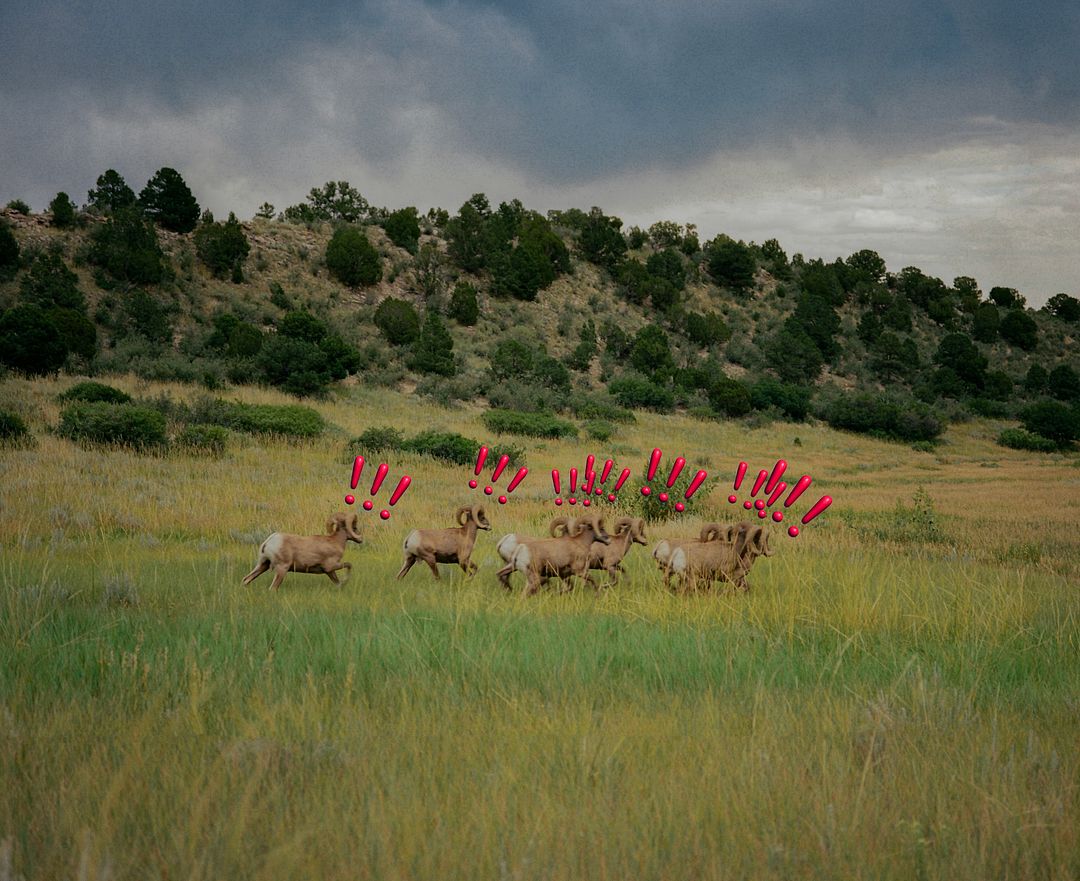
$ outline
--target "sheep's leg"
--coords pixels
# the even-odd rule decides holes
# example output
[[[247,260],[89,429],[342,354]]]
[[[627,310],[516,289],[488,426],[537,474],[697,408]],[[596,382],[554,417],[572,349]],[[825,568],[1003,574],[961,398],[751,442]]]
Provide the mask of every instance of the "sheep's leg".
[[[411,554],[407,555],[404,563],[400,571],[398,572],[396,577],[399,579],[403,578],[409,571],[415,563],[417,559],[417,557]]]
[[[510,580],[510,576],[514,570],[512,563],[509,563],[497,572],[497,576],[504,589],[511,590]]]
[[[351,575],[351,564],[347,563],[342,563],[337,566],[326,571],[325,573],[332,582],[336,585],[340,585],[344,583],[340,580],[336,574],[336,572],[344,569],[347,571],[346,582]]]
[[[529,569],[526,576],[527,580],[526,591],[526,595],[532,595],[538,592],[540,588],[541,580],[539,575],[534,569]]]
[[[288,564],[280,564],[275,567],[275,576],[270,586],[269,590],[274,590],[278,588],[289,570]]]
[[[436,560],[434,555],[421,555],[421,557],[427,564],[431,570],[436,580],[440,580],[440,576]]]
[[[249,573],[243,578],[242,583],[246,585],[250,583],[270,568],[270,564],[269,560],[264,559]]]
[[[468,559],[464,561],[459,561],[459,565],[467,577],[472,577],[479,569],[478,565]]]

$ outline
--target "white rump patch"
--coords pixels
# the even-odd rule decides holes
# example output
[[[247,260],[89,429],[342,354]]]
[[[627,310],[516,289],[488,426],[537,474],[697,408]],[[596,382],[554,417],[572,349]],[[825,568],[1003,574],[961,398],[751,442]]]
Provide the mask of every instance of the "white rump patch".
[[[528,545],[519,545],[513,555],[513,561],[514,568],[518,571],[524,572],[529,569],[531,561],[531,553]]]
[[[656,561],[660,563],[665,563],[669,560],[671,552],[670,543],[666,540],[661,540],[656,546],[653,553],[653,556]]]
[[[420,531],[415,529],[410,532],[403,542],[403,549],[407,555],[408,554],[415,555],[420,545]]]
[[[669,559],[669,565],[672,570],[679,572],[685,571],[687,564],[687,555],[685,549],[680,547],[673,550]]]
[[[504,561],[510,562],[519,543],[516,534],[512,533],[504,536],[500,539],[497,545],[497,552]]]
[[[260,549],[260,556],[276,561],[280,553],[283,542],[283,535],[280,533],[274,533],[265,540]]]

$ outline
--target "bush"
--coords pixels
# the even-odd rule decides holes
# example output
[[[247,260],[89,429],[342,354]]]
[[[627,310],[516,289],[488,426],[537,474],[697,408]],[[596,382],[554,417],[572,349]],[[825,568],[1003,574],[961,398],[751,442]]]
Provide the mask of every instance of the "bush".
[[[8,411],[0,410],[0,444],[11,445],[20,445],[30,441],[32,437],[27,426],[21,417]]]
[[[32,213],[29,205],[24,200],[16,198],[9,201],[6,206],[9,210],[26,215],[30,215]]]
[[[215,222],[201,224],[194,235],[196,253],[199,258],[211,271],[215,277],[220,278],[242,266],[250,250],[250,245],[244,232],[234,213],[230,212],[227,220],[224,224]]]
[[[357,447],[361,450],[367,452],[397,451],[404,448],[405,438],[399,430],[391,427],[373,427],[366,430],[359,436],[350,442],[350,446]]]
[[[1061,447],[1067,447],[1080,436],[1080,412],[1056,401],[1042,401],[1024,409],[1019,415],[1021,422],[1026,430],[1032,433],[1054,441]]]
[[[710,403],[714,410],[730,417],[738,417],[746,415],[751,409],[751,397],[749,392],[743,384],[721,374],[710,386],[707,391]]]
[[[374,315],[374,322],[392,345],[406,345],[414,342],[420,334],[420,319],[414,307],[407,301],[393,297],[387,297],[379,304]]]
[[[383,223],[383,228],[392,242],[397,246],[405,249],[411,254],[416,254],[420,232],[417,210],[414,206],[392,211]]]
[[[142,449],[165,446],[167,442],[166,419],[158,410],[151,407],[133,403],[75,402],[62,411],[58,434],[71,440],[105,444],[120,444]]]
[[[818,408],[818,415],[833,428],[906,441],[933,440],[944,431],[944,424],[926,405],[909,399],[868,392],[838,392],[823,399]]]
[[[1071,401],[1080,399],[1080,378],[1070,365],[1062,364],[1050,371],[1047,381],[1047,386],[1050,394],[1058,400]]]
[[[222,427],[214,425],[187,425],[177,437],[177,443],[186,448],[215,455],[221,455],[226,449],[228,438],[228,430]]]
[[[87,302],[78,288],[78,277],[66,264],[59,253],[47,251],[38,254],[21,281],[20,292],[23,301],[47,309],[55,306],[85,312]]]
[[[483,421],[488,428],[497,433],[549,438],[576,437],[578,432],[571,424],[547,415],[536,413],[525,413],[508,410],[489,410],[483,414]]]
[[[327,246],[325,260],[328,271],[343,284],[352,287],[373,285],[382,278],[381,259],[376,249],[371,244],[362,230],[352,226],[342,226],[336,230]]]
[[[1013,449],[1040,452],[1055,452],[1058,448],[1058,444],[1052,440],[1022,429],[1007,429],[1001,432],[997,440],[997,444]]]
[[[1036,322],[1021,309],[1013,309],[1007,313],[1000,323],[999,330],[1001,337],[1008,342],[1026,351],[1035,349],[1038,339],[1038,330]]]
[[[687,313],[685,321],[686,334],[689,339],[700,347],[708,347],[725,342],[731,337],[730,329],[718,313],[711,311],[704,314],[693,312]]]
[[[725,236],[719,236],[705,246],[708,270],[718,285],[729,287],[737,292],[745,292],[753,286],[755,263],[751,249],[742,242],[737,242]]]
[[[100,214],[108,215],[118,210],[134,206],[136,201],[135,193],[127,184],[123,177],[113,169],[109,169],[97,178],[96,187],[88,192],[87,203],[90,208]]]
[[[458,465],[474,465],[480,443],[456,433],[431,431],[424,431],[405,442],[402,448],[406,450]]]
[[[435,310],[428,310],[413,349],[409,364],[411,368],[422,373],[444,376],[452,376],[457,372],[453,357],[453,339]]]
[[[18,243],[8,223],[0,221],[0,277],[6,276],[18,267],[20,250]]]
[[[59,192],[49,204],[48,209],[52,215],[52,225],[59,228],[68,228],[74,226],[76,221],[76,207],[66,192]]]
[[[154,229],[134,207],[115,211],[107,222],[97,227],[91,235],[91,243],[88,255],[90,262],[100,267],[116,279],[136,284],[157,284],[165,274],[164,258]]]
[[[647,409],[663,412],[669,411],[674,407],[675,401],[673,393],[668,389],[653,382],[642,376],[626,375],[609,383],[608,390],[618,403],[627,408]]]
[[[455,286],[451,295],[448,313],[458,324],[465,326],[475,326],[480,314],[476,288],[467,282],[459,281]]]
[[[407,440],[400,431],[391,427],[372,427],[346,444],[346,460],[351,463],[356,455],[368,455],[375,452],[396,451],[406,451],[429,456],[436,459],[458,465],[474,465],[481,442],[450,432],[424,431]],[[504,445],[489,449],[488,464],[505,453],[516,466],[525,463],[525,450],[519,445]]]
[[[85,381],[76,384],[58,396],[58,400],[65,401],[102,402],[119,404],[131,402],[131,396],[121,390],[96,381]]]
[[[216,425],[251,434],[266,434],[300,438],[316,437],[325,430],[325,422],[320,414],[311,408],[299,405],[257,405],[226,401],[219,398],[202,398],[192,408],[191,420],[193,424]]]
[[[811,390],[804,386],[782,383],[770,377],[757,382],[750,390],[751,404],[755,410],[775,408],[781,411],[785,416],[794,421],[804,421],[810,411]]]
[[[58,371],[65,361],[68,351],[58,331],[43,310],[35,305],[26,304],[10,309],[0,317],[0,363],[32,375],[42,375]]]
[[[637,420],[632,410],[619,406],[610,396],[601,394],[588,394],[577,392],[572,394],[567,404],[567,408],[576,418],[601,420],[620,423],[632,423]]]
[[[587,420],[583,426],[588,436],[593,439],[603,442],[610,440],[615,435],[615,428],[611,423],[601,420]]]

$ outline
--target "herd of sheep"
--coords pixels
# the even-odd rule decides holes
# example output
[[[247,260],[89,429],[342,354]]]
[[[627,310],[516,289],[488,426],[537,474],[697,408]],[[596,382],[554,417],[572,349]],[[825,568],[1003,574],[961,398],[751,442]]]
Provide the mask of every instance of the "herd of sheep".
[[[623,560],[633,544],[646,544],[644,522],[641,518],[618,517],[609,534],[601,514],[594,512],[578,517],[557,516],[549,524],[549,537],[541,538],[512,533],[501,538],[496,548],[505,565],[497,573],[500,583],[509,591],[514,572],[524,575],[527,594],[534,594],[553,577],[566,584],[574,576],[596,587],[615,585]],[[652,553],[668,587],[683,591],[711,585],[716,580],[728,582],[741,590],[748,591],[747,574],[758,556],[771,556],[768,533],[763,525],[747,522],[736,524],[706,523],[697,538],[660,540]],[[351,572],[351,564],[342,561],[347,540],[362,544],[357,514],[336,513],[326,522],[327,534],[309,537],[275,532],[260,545],[257,566],[242,580],[246,585],[271,568],[275,572],[271,590],[278,587],[288,572],[323,574],[339,585],[338,571]],[[465,506],[456,511],[454,528],[412,530],[403,541],[404,562],[396,577],[403,578],[417,561],[425,562],[438,580],[438,564],[456,564],[469,576],[479,569],[471,559],[478,531],[492,529],[482,506]],[[599,585],[590,577],[593,570],[607,572],[607,584]]]

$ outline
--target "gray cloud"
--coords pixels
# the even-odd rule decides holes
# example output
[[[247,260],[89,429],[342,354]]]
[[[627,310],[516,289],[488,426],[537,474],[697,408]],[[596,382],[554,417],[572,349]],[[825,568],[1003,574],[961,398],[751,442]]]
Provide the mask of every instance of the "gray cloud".
[[[286,205],[323,180],[347,176],[377,202],[456,205],[481,188],[497,199],[519,196],[540,208],[597,202],[642,222],[648,209],[748,238],[776,237],[811,254],[877,242],[890,261],[923,255],[927,269],[944,275],[995,271],[997,249],[1058,241],[1050,227],[1078,232],[1064,177],[1080,117],[1080,68],[1073,61],[1080,20],[1072,4],[910,0],[906,2],[611,2],[487,3],[392,0],[364,3],[151,4],[128,1],[5,4],[0,56],[5,58],[5,86],[0,95],[0,196],[20,195],[40,206],[62,187],[80,200],[103,168],[114,165],[137,186],[163,163],[180,168],[209,207],[249,214],[263,198]],[[1036,287],[1033,300],[1076,285],[1076,267],[1054,257],[1025,271],[1017,286]],[[1000,265],[1016,272],[1026,258],[1012,253]],[[978,172],[951,164],[956,156],[967,156]],[[663,181],[664,194],[648,195],[649,181]]]

